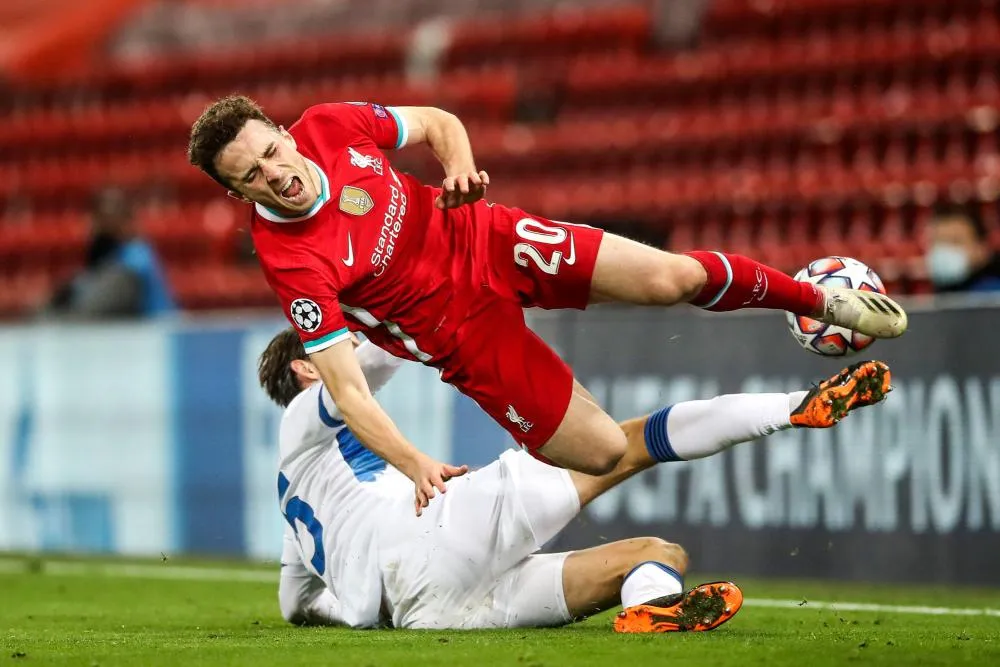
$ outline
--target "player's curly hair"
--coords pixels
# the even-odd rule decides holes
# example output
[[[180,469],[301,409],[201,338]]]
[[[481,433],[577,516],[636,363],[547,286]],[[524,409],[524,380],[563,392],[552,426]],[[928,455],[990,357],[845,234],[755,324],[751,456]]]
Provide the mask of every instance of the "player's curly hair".
[[[219,154],[229,143],[233,141],[249,120],[258,120],[276,129],[275,123],[267,116],[256,102],[243,95],[231,95],[218,100],[209,106],[193,124],[191,130],[188,149],[188,161],[228,189],[234,187],[217,172],[215,161]]]
[[[280,406],[285,407],[302,391],[297,378],[291,367],[292,360],[308,358],[303,345],[295,330],[289,326],[273,338],[260,356],[258,362],[258,378],[261,386],[270,398]]]

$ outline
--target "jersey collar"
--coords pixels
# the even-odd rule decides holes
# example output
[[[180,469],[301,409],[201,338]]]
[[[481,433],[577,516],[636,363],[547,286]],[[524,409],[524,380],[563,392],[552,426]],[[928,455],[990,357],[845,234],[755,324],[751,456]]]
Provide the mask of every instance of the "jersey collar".
[[[313,217],[330,199],[330,188],[329,181],[326,175],[319,166],[307,158],[302,158],[316,171],[320,178],[321,184],[321,191],[319,196],[311,208],[303,214],[295,217],[286,217],[256,202],[255,207],[258,214],[263,218],[272,222],[281,223],[289,223],[302,221]]]

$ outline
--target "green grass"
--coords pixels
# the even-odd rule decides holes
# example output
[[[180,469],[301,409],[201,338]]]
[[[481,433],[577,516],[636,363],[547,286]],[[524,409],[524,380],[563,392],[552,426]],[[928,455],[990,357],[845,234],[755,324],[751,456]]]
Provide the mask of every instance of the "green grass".
[[[112,573],[123,562],[84,561],[66,566],[61,574],[47,564],[25,569],[19,561],[7,559],[0,566],[0,665],[184,665],[348,665],[355,667],[394,665],[454,665],[538,667],[560,665],[654,665],[671,663],[746,667],[750,665],[912,665],[1000,664],[1000,618],[983,616],[936,616],[882,612],[838,612],[810,608],[778,609],[747,606],[731,622],[712,633],[624,636],[612,634],[609,614],[563,629],[459,632],[369,631],[287,627],[279,616],[273,582],[172,580],[146,576],[121,577]],[[740,580],[747,597],[927,605],[932,606],[1000,608],[1000,591]],[[237,571],[258,579],[276,571],[235,564],[200,562],[189,565]],[[146,562],[143,567],[156,569],[160,564]]]

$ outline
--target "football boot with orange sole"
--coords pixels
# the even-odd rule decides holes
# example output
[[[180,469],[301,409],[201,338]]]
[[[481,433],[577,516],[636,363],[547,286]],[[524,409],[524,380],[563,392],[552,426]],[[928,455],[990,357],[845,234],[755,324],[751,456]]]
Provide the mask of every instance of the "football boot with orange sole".
[[[791,414],[790,422],[794,426],[812,428],[828,428],[833,426],[847,415],[851,410],[881,402],[891,390],[891,371],[885,363],[878,361],[863,361],[846,368],[836,375],[814,387]]]
[[[625,609],[616,616],[613,626],[615,633],[658,633],[712,630],[732,618],[743,605],[743,594],[739,587],[731,582],[713,582],[704,584],[685,592],[652,600],[646,603]]]

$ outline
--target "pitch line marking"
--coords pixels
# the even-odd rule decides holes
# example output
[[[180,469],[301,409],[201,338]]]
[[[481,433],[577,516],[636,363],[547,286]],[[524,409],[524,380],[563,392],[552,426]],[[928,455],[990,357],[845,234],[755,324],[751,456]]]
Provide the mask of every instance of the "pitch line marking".
[[[760,598],[746,598],[745,604],[754,607],[761,607],[809,610],[807,609],[849,612],[873,612],[930,615],[982,616],[1000,617],[1000,609],[982,608],[961,608],[879,604],[854,602],[802,601]]]
[[[60,576],[76,576],[97,575],[111,577],[232,582],[267,583],[277,584],[279,575],[277,567],[270,571],[235,567],[231,568],[118,563],[72,562],[54,560],[0,557],[0,574],[19,574],[39,573]],[[1000,617],[1000,609],[984,608],[963,608],[880,604],[856,602],[809,601],[763,598],[746,598],[745,603],[749,607],[846,612],[896,613],[903,614]]]

